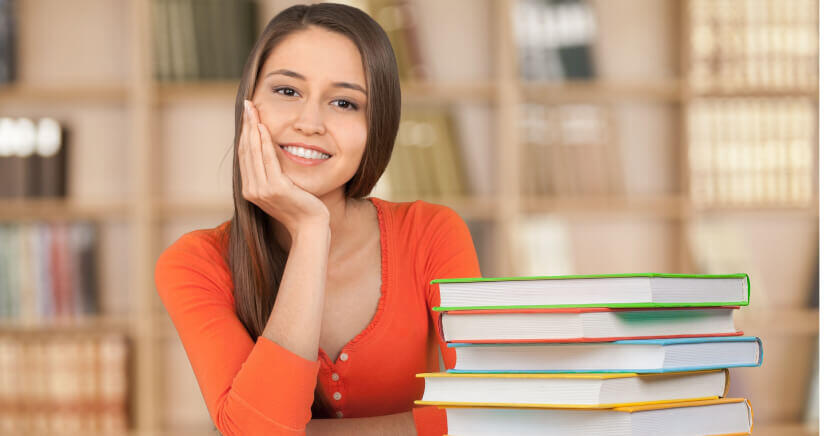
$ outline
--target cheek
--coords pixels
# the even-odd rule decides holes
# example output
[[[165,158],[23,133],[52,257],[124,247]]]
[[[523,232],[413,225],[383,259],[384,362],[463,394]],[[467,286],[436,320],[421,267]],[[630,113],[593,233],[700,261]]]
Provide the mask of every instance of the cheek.
[[[366,145],[367,137],[367,131],[365,123],[356,123],[352,121],[340,127],[340,142],[341,146],[350,157],[350,161],[352,161],[352,165],[356,168],[360,161]]]
[[[292,106],[290,103],[283,102],[281,103],[272,103],[264,104],[259,107],[259,111],[260,121],[267,126],[272,134],[276,133],[285,128],[289,120],[293,119],[293,115],[297,108]]]

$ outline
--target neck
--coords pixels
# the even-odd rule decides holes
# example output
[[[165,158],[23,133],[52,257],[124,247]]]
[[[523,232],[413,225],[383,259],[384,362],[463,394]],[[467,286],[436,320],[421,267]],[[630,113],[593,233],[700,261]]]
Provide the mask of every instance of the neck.
[[[347,235],[354,231],[354,219],[359,218],[358,209],[363,200],[358,200],[346,198],[342,189],[339,189],[318,198],[325,204],[329,211],[330,217],[330,223],[329,227],[331,232],[330,253],[337,251],[335,248],[340,246],[349,239]],[[285,251],[289,250],[291,243],[291,237],[286,228],[281,224],[277,222],[277,237],[280,247]]]

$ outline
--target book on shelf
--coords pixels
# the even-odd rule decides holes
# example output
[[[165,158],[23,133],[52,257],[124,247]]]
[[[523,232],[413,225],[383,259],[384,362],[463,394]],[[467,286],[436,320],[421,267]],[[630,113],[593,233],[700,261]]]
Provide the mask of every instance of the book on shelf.
[[[644,404],[715,399],[726,395],[728,387],[728,370],[713,370],[672,374],[658,374],[640,375],[632,373],[608,374],[492,374],[429,373],[415,375],[425,380],[425,388],[422,400],[418,400],[415,404],[438,406],[560,408],[574,408],[597,409]]]
[[[763,360],[763,348],[759,337],[727,336],[723,337],[704,337],[665,339],[625,340],[610,342],[570,343],[452,343],[447,345],[456,350],[456,366],[447,372],[454,373],[551,373],[614,372],[657,373],[691,371],[727,368],[760,366]]]
[[[689,337],[702,336],[734,336],[743,334],[735,327],[733,313],[738,307],[712,308],[617,309],[603,308],[521,309],[487,310],[453,310],[440,313],[440,333],[446,342],[479,342],[484,343],[505,342],[605,342],[624,339]]]
[[[814,185],[817,106],[806,97],[777,97],[773,98],[747,97],[743,98],[700,98],[690,103],[687,113],[690,178],[690,193],[693,202],[706,206],[751,206],[764,205],[805,206],[814,200]]]
[[[580,79],[591,79],[596,75],[592,55],[592,47],[596,32],[596,28],[592,5],[588,2],[580,0],[521,0],[515,4],[513,15],[514,36],[518,50],[519,65],[522,78],[529,81],[545,80]]]
[[[0,84],[13,82],[16,78],[16,67],[17,26],[15,0],[0,0]]]
[[[818,0],[773,1],[761,2],[750,0],[730,0],[724,1],[694,0],[687,3],[690,48],[689,52],[688,73],[689,81],[694,90],[705,91],[760,90],[812,90],[818,87]]]
[[[130,394],[128,369],[129,345],[127,338],[122,335],[110,333],[86,334],[63,333],[27,336],[0,334],[0,422],[2,434],[107,434],[126,431],[128,423],[128,398]]]
[[[540,308],[583,307],[692,307],[715,306],[744,306],[749,303],[750,287],[748,274],[704,275],[643,273],[639,274],[614,274],[490,278],[457,278],[432,280],[430,284],[438,284],[441,297],[441,306],[434,309],[440,311],[470,309]]]
[[[392,195],[426,197],[458,197],[467,193],[466,172],[461,159],[451,116],[448,111],[439,109],[427,110],[406,109],[403,114],[393,154],[387,169],[389,184],[389,190]]]
[[[402,82],[412,82],[423,81],[429,78],[429,72],[425,65],[421,48],[418,39],[418,24],[411,0],[367,0],[365,5],[352,4],[372,16],[385,31],[394,51],[398,68],[399,77]]]
[[[706,434],[710,435],[751,434],[753,418],[750,403],[744,398],[725,398],[715,400],[620,407],[611,409],[582,410],[578,409],[514,408],[507,407],[495,408],[446,407],[448,435],[498,435],[511,434],[534,435],[567,434],[594,434],[637,435],[648,434],[695,435]]]
[[[570,229],[566,219],[556,213],[534,213],[524,215],[518,219],[511,230],[511,238],[514,263],[517,273],[522,276],[534,276],[542,274],[557,275],[567,275],[573,273],[573,253]]]
[[[9,319],[27,323],[77,317],[94,314],[99,311],[97,283],[97,231],[93,224],[85,222],[69,223],[53,222],[51,223],[13,224],[0,225],[0,275],[0,319]]]
[[[241,76],[242,68],[255,41],[257,31],[256,18],[256,2],[249,0],[154,0],[152,7],[154,62],[156,78],[161,81],[184,81],[237,79]],[[222,33],[215,30],[222,29]]]
[[[68,160],[65,129],[53,118],[42,118],[36,121],[29,118],[0,118],[0,198],[32,198],[41,197],[58,198],[65,197],[67,192],[67,160]]]
[[[612,113],[606,106],[587,104],[545,105],[532,103],[523,103],[522,132],[524,138],[523,183],[524,192],[536,195],[576,196],[583,195],[607,195],[620,192],[622,188],[621,164],[614,140]]]

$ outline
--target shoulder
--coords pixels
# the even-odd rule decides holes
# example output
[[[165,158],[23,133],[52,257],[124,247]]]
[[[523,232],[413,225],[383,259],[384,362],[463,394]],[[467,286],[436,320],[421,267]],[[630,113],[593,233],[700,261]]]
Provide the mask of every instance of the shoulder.
[[[185,274],[189,276],[197,275],[217,283],[227,283],[231,280],[225,256],[227,249],[227,238],[230,221],[227,221],[213,228],[193,230],[180,236],[176,241],[163,250],[155,265],[155,276],[157,282],[180,278]]]
[[[386,210],[391,218],[392,225],[402,228],[406,228],[423,233],[437,230],[448,226],[456,228],[461,227],[466,228],[465,222],[461,216],[450,207],[421,200],[406,202],[390,202],[385,200],[375,199],[376,204]]]
[[[453,251],[457,247],[468,248],[472,246],[472,238],[466,222],[456,211],[447,206],[420,200],[409,202],[388,202],[381,200],[379,206],[385,209],[390,217],[389,222],[386,226],[391,233],[391,238],[395,240],[395,244],[398,248],[409,252],[417,257],[422,256],[431,256],[438,252]]]

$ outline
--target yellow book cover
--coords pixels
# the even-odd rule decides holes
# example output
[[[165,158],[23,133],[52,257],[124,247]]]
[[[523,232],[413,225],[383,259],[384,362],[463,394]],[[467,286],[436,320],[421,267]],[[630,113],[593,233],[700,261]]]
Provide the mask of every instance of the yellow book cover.
[[[520,374],[513,373],[498,374],[430,373],[417,374],[416,377],[426,379],[430,378],[483,379],[569,379],[602,380],[632,378],[651,379],[657,380],[684,375],[714,373],[724,372],[725,377],[724,390],[720,396],[712,396],[638,402],[587,404],[561,404],[515,403],[507,402],[501,403],[487,402],[415,400],[415,405],[422,405],[448,407],[485,407],[508,408],[536,408],[559,409],[616,409],[622,407],[652,407],[661,408],[665,405],[716,400],[727,395],[729,387],[729,370],[713,370],[693,371],[681,373],[657,374],[613,373],[575,373],[541,374],[536,373]]]

